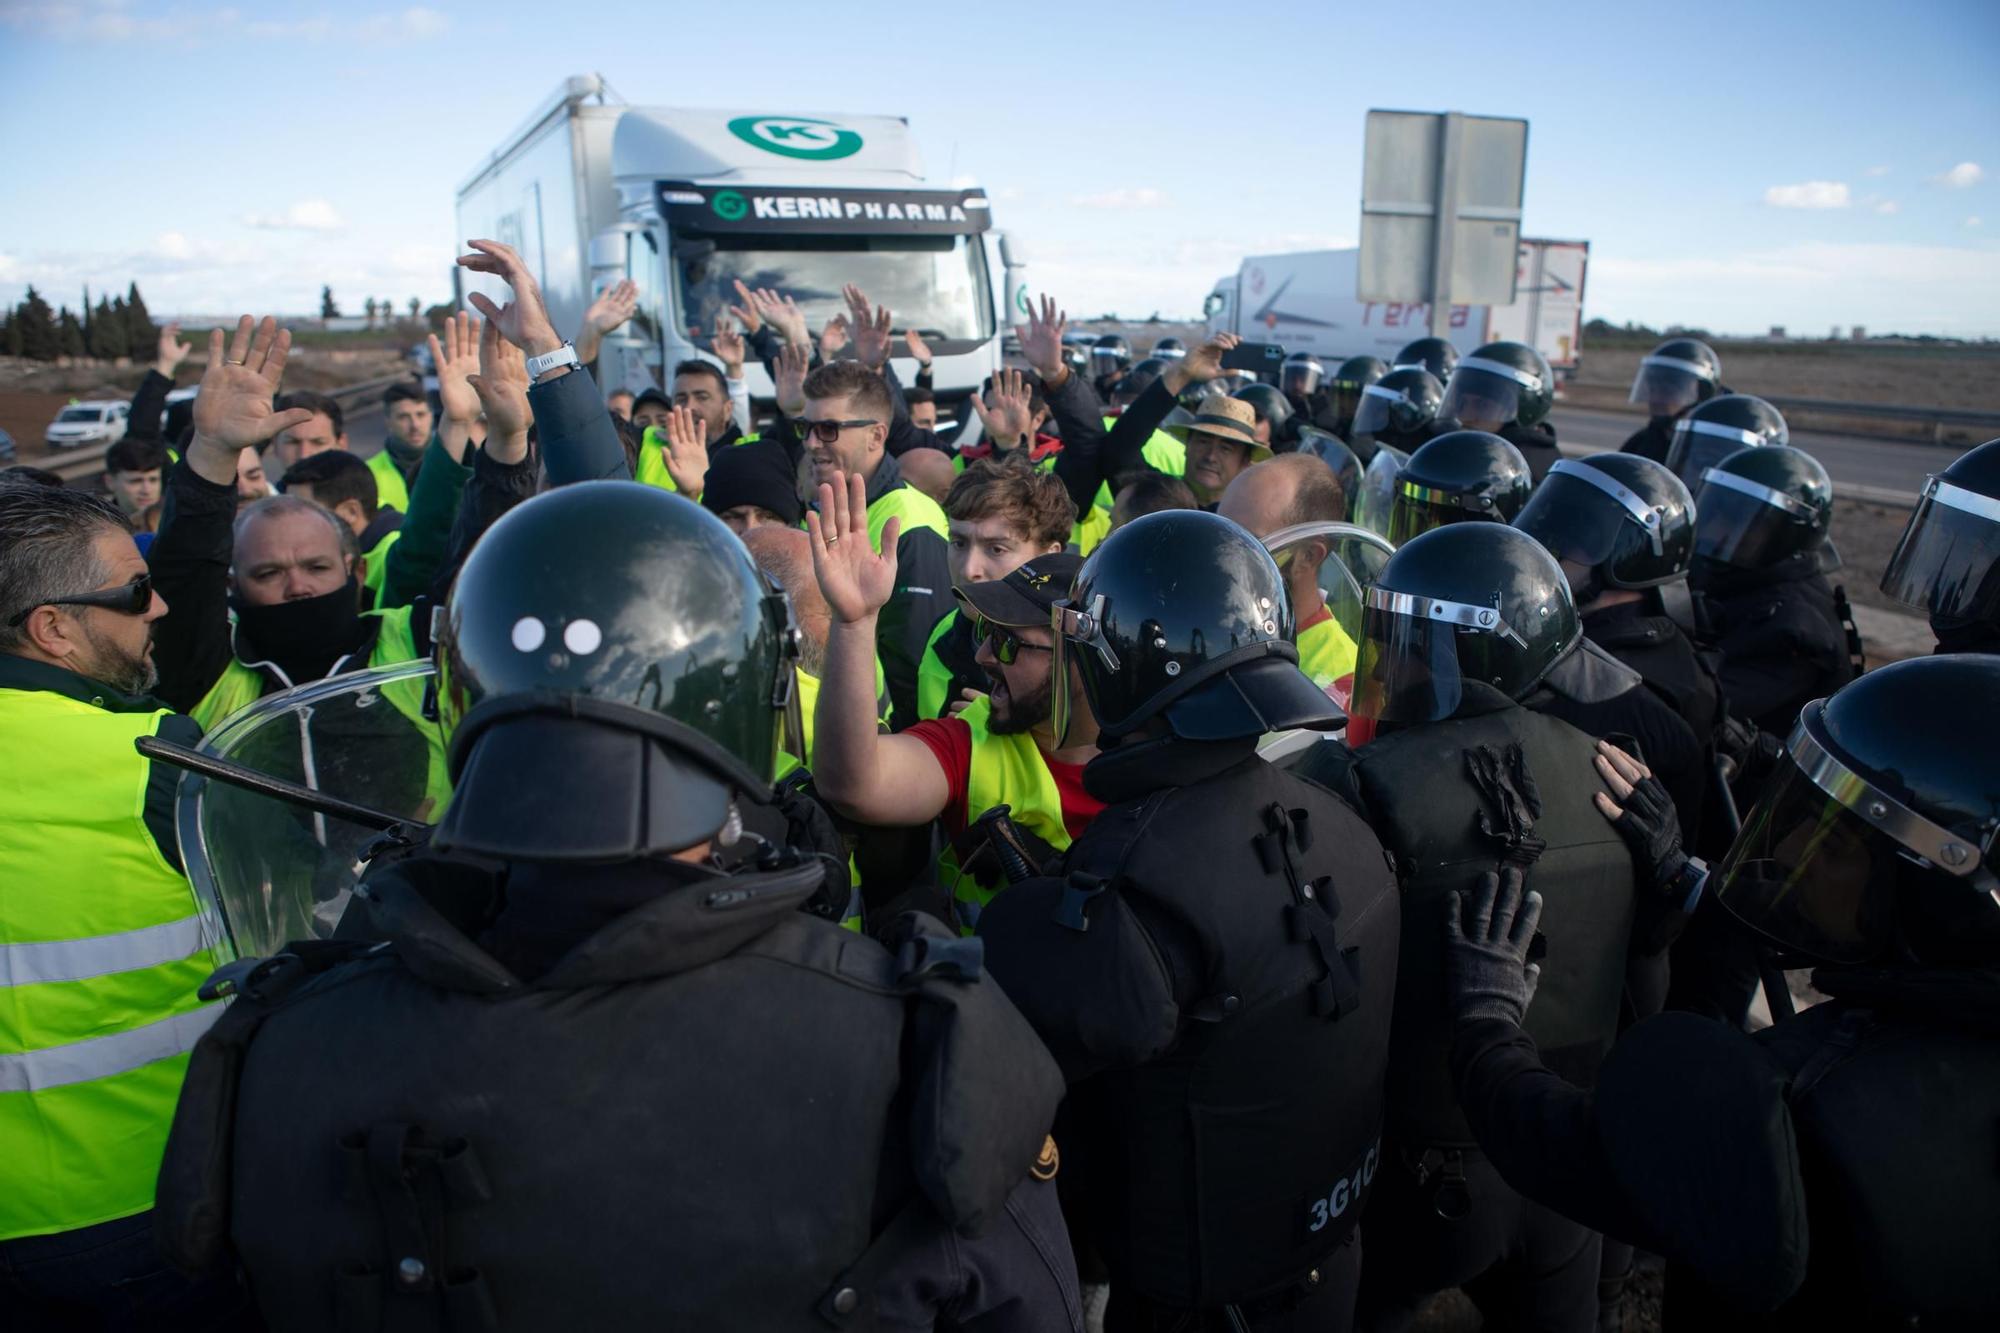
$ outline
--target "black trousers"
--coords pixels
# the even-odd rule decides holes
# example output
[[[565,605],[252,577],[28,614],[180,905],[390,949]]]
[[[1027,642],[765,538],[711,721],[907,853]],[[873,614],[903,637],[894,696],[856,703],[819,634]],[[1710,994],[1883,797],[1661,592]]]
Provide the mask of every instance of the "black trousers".
[[[1348,1333],[1354,1326],[1355,1307],[1362,1268],[1362,1244],[1358,1231],[1350,1233],[1346,1242],[1324,1258],[1316,1270],[1319,1280],[1304,1290],[1303,1299],[1285,1297],[1235,1308],[1239,1323],[1233,1321],[1229,1310],[1179,1311],[1153,1305],[1113,1279],[1105,1321],[1105,1333],[1289,1333]]]
[[[1409,1326],[1421,1305],[1435,1292],[1460,1287],[1481,1311],[1487,1330],[1526,1328],[1594,1333],[1597,1320],[1600,1236],[1513,1191],[1477,1150],[1465,1150],[1432,1165],[1422,1181],[1416,1167],[1422,1150],[1407,1146],[1393,1151],[1388,1143],[1363,1220],[1369,1256],[1363,1267],[1356,1326],[1370,1333],[1395,1333]]]
[[[149,1212],[72,1231],[0,1241],[0,1330],[42,1333],[250,1333],[263,1327],[234,1268],[192,1280],[171,1266],[157,1250],[152,1235],[153,1214]]]

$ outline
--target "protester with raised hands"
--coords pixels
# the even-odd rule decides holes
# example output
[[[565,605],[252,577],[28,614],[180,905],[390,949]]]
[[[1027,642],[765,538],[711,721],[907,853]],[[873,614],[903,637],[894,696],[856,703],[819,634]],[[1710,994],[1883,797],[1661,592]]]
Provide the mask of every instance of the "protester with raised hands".
[[[410,607],[363,614],[350,537],[339,519],[322,507],[297,497],[273,496],[237,512],[236,488],[238,455],[311,417],[309,408],[274,409],[291,339],[269,316],[259,324],[244,315],[225,352],[223,331],[213,331],[186,457],[169,479],[161,528],[149,556],[154,584],[170,606],[154,637],[160,696],[208,727],[273,690],[359,668],[412,660],[428,652],[427,625],[414,624]]]
[[[191,346],[180,338],[181,324],[171,321],[161,328],[157,340],[155,359],[134,395],[128,413],[126,439],[155,440],[176,447],[189,424],[191,408],[185,403],[168,404],[166,400],[174,388],[177,369],[191,353]]]

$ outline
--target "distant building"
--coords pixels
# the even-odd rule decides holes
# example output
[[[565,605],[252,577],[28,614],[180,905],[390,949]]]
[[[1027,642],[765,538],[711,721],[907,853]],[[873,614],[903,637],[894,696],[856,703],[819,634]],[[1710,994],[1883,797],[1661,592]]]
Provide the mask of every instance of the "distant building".
[[[1867,336],[1864,326],[1858,325],[1850,327],[1849,336],[1851,341],[1858,342],[1865,341]]]
[[[1841,340],[1842,332],[1841,326],[1835,325],[1831,329],[1829,335],[1829,341],[1837,341]]]
[[[1786,326],[1778,325],[1770,326],[1768,337],[1772,341],[1782,341],[1786,340],[1787,336]]]

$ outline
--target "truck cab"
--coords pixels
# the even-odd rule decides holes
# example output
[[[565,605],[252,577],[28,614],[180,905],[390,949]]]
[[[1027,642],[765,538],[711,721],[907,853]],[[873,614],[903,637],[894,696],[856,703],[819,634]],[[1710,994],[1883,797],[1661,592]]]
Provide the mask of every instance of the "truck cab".
[[[815,338],[830,318],[845,311],[842,284],[852,283],[893,313],[895,330],[918,329],[933,351],[933,386],[946,417],[999,368],[1004,317],[1024,286],[1018,256],[991,230],[989,200],[976,188],[929,189],[908,123],[897,117],[653,108],[609,103],[600,79],[581,75],[460,189],[458,213],[464,236],[493,236],[516,246],[540,277],[556,328],[571,334],[596,293],[626,277],[640,290],[638,314],[603,346],[597,370],[605,388],[671,387],[673,366],[699,356],[713,359],[712,335],[737,298],[735,281],[794,298]],[[744,368],[752,399],[772,401],[775,387],[753,355]],[[918,370],[897,337],[894,371],[907,388]]]

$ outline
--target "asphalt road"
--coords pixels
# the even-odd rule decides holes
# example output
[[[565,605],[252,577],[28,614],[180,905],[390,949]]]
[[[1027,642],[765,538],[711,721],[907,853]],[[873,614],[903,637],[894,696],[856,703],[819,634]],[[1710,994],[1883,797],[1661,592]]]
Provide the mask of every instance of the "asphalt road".
[[[1958,451],[1921,444],[1818,432],[1793,432],[1790,443],[1814,456],[1826,467],[1835,484],[1899,492],[1912,497],[1924,487],[1926,475],[1947,465]],[[1616,412],[1559,406],[1551,414],[1565,452],[1580,453],[1614,450],[1644,423],[1639,417]]]

